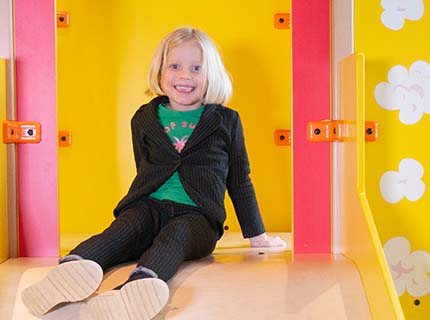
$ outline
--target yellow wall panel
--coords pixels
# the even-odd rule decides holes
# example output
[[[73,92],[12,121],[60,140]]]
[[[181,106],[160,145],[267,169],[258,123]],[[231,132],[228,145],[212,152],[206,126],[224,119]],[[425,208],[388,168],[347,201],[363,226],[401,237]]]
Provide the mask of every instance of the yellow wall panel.
[[[341,252],[353,260],[357,266],[365,289],[370,310],[374,319],[391,319],[395,320],[404,319],[389,272],[378,233],[367,198],[365,187],[365,167],[364,116],[364,54],[353,54],[341,61],[340,68],[340,118],[354,125],[351,129],[355,136],[354,140],[343,143],[338,149],[342,156],[338,167],[341,178],[340,203],[341,209],[340,240]]]
[[[228,106],[239,111],[242,117],[251,165],[252,175],[263,217],[268,231],[291,231],[291,152],[289,147],[274,146],[273,132],[277,129],[290,129],[291,113],[291,29],[280,30],[274,28],[274,13],[290,11],[290,1],[282,2],[275,1],[242,3],[227,1],[208,2],[192,1],[185,6],[175,1],[152,2],[134,1],[115,1],[107,3],[102,1],[80,2],[65,0],[57,0],[57,9],[69,11],[71,16],[70,28],[58,30],[58,74],[59,128],[73,131],[73,145],[69,148],[63,148],[59,151],[60,201],[60,218],[62,239],[78,234],[89,234],[106,226],[113,219],[112,209],[127,191],[135,173],[130,131],[130,119],[138,107],[150,99],[145,95],[146,85],[146,74],[152,54],[162,37],[176,27],[190,25],[203,29],[212,37],[221,49],[227,68],[233,77],[234,95]],[[233,230],[239,230],[231,203],[227,200],[228,217],[226,224]]]
[[[70,130],[72,137],[72,146],[59,149],[59,194],[60,230],[62,243],[71,237],[73,239],[77,235],[94,233],[102,230],[112,219],[112,210],[121,195],[117,181],[122,170],[118,166],[118,144],[129,142],[116,140],[116,122],[118,111],[116,97],[117,70],[114,65],[116,48],[113,39],[112,13],[110,7],[96,1],[65,1],[57,1],[57,10],[69,11],[71,18],[70,28],[57,28],[58,130]]]
[[[407,319],[427,319],[430,312],[429,298],[430,290],[430,244],[429,239],[430,221],[427,216],[430,211],[430,199],[428,191],[430,187],[430,151],[427,140],[430,133],[429,120],[430,109],[429,60],[430,43],[426,39],[430,25],[428,17],[429,1],[373,2],[355,1],[355,50],[366,54],[366,120],[376,120],[379,124],[379,139],[374,143],[366,145],[366,186],[369,202],[380,237],[384,247],[385,254],[405,315]]]
[[[7,163],[6,146],[3,142],[3,131],[0,127],[0,229],[0,262],[2,262],[9,257],[8,246],[8,221],[7,192]],[[4,59],[0,59],[0,120],[2,121],[6,119],[6,64]]]

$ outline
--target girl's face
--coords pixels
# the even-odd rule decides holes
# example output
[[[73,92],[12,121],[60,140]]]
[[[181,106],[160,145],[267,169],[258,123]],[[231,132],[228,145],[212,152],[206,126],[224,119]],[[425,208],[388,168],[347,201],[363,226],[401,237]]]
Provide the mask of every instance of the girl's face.
[[[203,98],[207,89],[207,82],[204,76],[202,68],[203,60],[202,51],[196,40],[188,40],[170,49],[167,55],[167,58],[162,70],[160,85],[165,94],[169,97],[171,109],[181,111],[187,111],[195,109],[201,106]]]

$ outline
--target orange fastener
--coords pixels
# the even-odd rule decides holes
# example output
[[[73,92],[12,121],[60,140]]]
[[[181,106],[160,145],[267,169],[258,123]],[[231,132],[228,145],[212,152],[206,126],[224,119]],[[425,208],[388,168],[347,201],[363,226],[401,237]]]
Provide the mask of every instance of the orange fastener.
[[[64,130],[60,130],[58,134],[58,137],[59,147],[70,147],[72,143],[72,136],[70,131]]]
[[[331,121],[329,120],[322,120],[324,121],[315,122],[311,122],[307,124],[307,134],[308,140],[312,141],[313,142],[329,142],[334,141],[334,136],[336,135],[336,131],[335,127]]]
[[[309,122],[307,125],[307,137],[309,141],[314,142],[341,142],[354,140],[356,136],[355,129],[356,131],[356,126],[355,122],[351,121],[337,120],[324,120],[317,122]],[[367,121],[365,131],[366,129],[365,140],[368,141],[376,141],[378,134],[378,127],[376,122],[371,121]]]
[[[274,25],[276,29],[290,29],[290,14],[288,13],[278,13],[274,15]]]
[[[366,121],[365,124],[365,140],[368,141],[376,141],[378,138],[378,123],[374,121]]]
[[[290,145],[291,143],[291,135],[290,130],[275,130],[274,135],[274,141],[275,145],[284,146]]]
[[[34,122],[22,122],[3,120],[3,143],[39,143],[41,139],[41,127],[40,123]]]
[[[65,28],[70,26],[70,16],[69,12],[63,11],[57,11],[56,14],[56,19],[57,27],[61,28]]]

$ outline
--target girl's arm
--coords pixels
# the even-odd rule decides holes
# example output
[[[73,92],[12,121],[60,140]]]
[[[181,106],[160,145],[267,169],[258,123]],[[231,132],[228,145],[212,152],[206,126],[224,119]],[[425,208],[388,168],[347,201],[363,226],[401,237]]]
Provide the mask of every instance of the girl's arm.
[[[136,113],[133,117],[131,121],[131,122],[132,143],[134,156],[136,168],[137,172],[139,169],[140,162],[143,156],[143,149],[141,143],[141,136],[140,129],[142,125],[139,120]]]
[[[231,143],[229,147],[229,167],[227,179],[227,187],[228,193],[232,201],[244,238],[249,238],[264,233],[265,229],[259,209],[253,185],[250,178],[250,167],[244,139],[243,130],[239,115],[236,111],[231,117],[233,122],[231,138]]]

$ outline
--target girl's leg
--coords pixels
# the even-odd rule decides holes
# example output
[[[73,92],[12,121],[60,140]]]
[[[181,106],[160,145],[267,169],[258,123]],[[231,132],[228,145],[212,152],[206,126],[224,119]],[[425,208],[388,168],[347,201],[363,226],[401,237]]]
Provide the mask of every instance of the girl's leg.
[[[167,282],[177,271],[182,263],[187,260],[195,260],[209,255],[213,252],[218,238],[217,234],[210,225],[204,216],[200,214],[184,214],[171,219],[161,229],[150,248],[146,250],[138,261],[138,265],[152,270],[157,274],[159,278]]]
[[[197,259],[211,254],[218,239],[216,232],[212,229],[203,214],[184,214],[170,219],[161,229],[150,248],[146,250],[140,259],[136,271],[120,289],[101,294],[90,300],[88,304],[91,314],[101,319],[125,319],[130,320],[151,319],[160,312],[168,301],[169,291],[166,281],[172,277],[184,260]]]
[[[47,312],[60,303],[79,301],[85,299],[96,291],[103,279],[103,271],[117,264],[132,260],[137,260],[144,250],[152,243],[152,239],[157,231],[159,221],[157,216],[153,217],[149,207],[144,201],[125,211],[104,231],[100,234],[92,237],[79,245],[67,256],[60,260],[60,264],[50,271],[46,277],[40,281],[25,289],[22,294],[23,302],[34,315],[41,315]]]
[[[95,261],[101,266],[104,271],[121,263],[137,260],[145,249],[149,247],[158,230],[159,221],[158,214],[154,214],[146,202],[139,202],[138,204],[128,209],[115,219],[110,226],[101,233],[93,236],[80,244],[70,252],[70,255],[76,255],[89,260]]]

